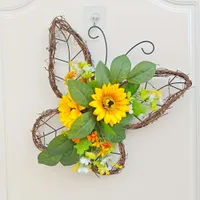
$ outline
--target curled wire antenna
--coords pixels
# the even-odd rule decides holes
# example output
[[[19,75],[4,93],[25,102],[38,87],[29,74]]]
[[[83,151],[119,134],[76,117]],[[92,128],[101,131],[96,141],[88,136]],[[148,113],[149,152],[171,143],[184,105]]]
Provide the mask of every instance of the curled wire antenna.
[[[104,64],[106,65],[107,63],[108,51],[108,47],[106,37],[102,29],[99,27],[95,25],[93,25],[93,26],[89,28],[88,32],[88,36],[92,39],[96,39],[100,37],[98,36],[100,35],[94,36],[91,35],[91,30],[93,29],[97,29],[102,33],[105,45],[105,60]]]
[[[152,50],[149,52],[145,51],[144,48],[141,48],[142,52],[146,55],[148,55],[152,54],[155,50],[155,46],[151,41],[145,40],[143,41],[142,41],[138,43],[129,49],[125,55],[127,55],[134,49],[138,46],[145,43],[149,43],[152,47]]]
[[[105,59],[104,63],[105,65],[107,64],[108,54],[108,46],[106,37],[104,32],[99,26],[95,25],[99,22],[100,18],[97,14],[95,14],[93,15],[91,21],[92,19],[93,24],[88,30],[88,34],[89,38],[93,39],[94,40],[100,37],[99,35],[94,36],[91,34],[92,30],[96,30],[95,29],[100,31],[103,37],[105,46]]]

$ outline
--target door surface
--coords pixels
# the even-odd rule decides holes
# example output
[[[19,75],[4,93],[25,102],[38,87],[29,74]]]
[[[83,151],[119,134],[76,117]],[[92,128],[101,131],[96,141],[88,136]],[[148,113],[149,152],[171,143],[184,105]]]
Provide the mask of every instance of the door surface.
[[[199,127],[198,120],[200,110],[198,105],[199,95],[199,33],[199,1],[151,0],[125,0],[121,1],[95,0],[59,0],[55,1],[43,0],[0,0],[0,81],[0,200],[91,200],[110,199],[121,200],[199,200],[198,191],[198,179],[199,135]],[[30,131],[35,119],[41,111],[56,107],[58,101],[49,85],[47,72],[44,68],[48,65],[45,61],[48,57],[46,49],[48,45],[48,30],[50,23],[55,16],[64,15],[69,22],[87,41],[95,61],[104,58],[105,50],[102,40],[93,41],[88,39],[87,32],[88,22],[84,16],[87,15],[85,5],[101,6],[105,8],[106,15],[103,23],[103,27],[109,44],[109,64],[114,57],[124,53],[136,43],[147,39],[153,41],[157,50],[150,56],[144,55],[139,47],[132,52],[129,57],[134,64],[142,60],[154,61],[162,67],[185,72],[192,78],[194,87],[169,110],[167,115],[161,118],[156,122],[140,130],[127,131],[126,148],[128,157],[125,168],[120,175],[97,178],[94,174],[83,175],[72,173],[71,169],[60,165],[53,168],[37,164],[37,156],[39,152],[33,143]],[[149,48],[148,44],[145,48]]]

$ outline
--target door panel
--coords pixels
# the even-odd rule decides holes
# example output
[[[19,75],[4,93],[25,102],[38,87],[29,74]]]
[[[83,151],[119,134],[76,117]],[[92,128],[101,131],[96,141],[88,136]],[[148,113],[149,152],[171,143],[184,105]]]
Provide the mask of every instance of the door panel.
[[[197,200],[197,178],[198,135],[198,118],[199,108],[196,103],[199,92],[199,82],[197,78],[199,74],[199,45],[198,34],[199,12],[198,1],[176,2],[160,0],[126,0],[118,2],[102,0],[71,1],[65,0],[50,1],[46,0],[37,0],[30,2],[9,0],[0,2],[0,22],[1,26],[0,39],[1,48],[0,57],[1,86],[0,117],[0,149],[2,153],[0,171],[0,181],[2,200],[56,200],[100,199],[153,200]],[[48,57],[46,49],[48,45],[48,30],[51,20],[58,15],[64,15],[74,29],[78,31],[87,40],[95,62],[104,58],[105,51],[102,40],[93,41],[88,39],[84,24],[87,24],[84,17],[84,9],[85,5],[103,5],[106,9],[106,16],[104,28],[109,44],[109,63],[117,56],[124,53],[136,43],[146,39],[153,41],[157,49],[151,56],[145,56],[139,47],[130,54],[130,58],[134,64],[144,59],[158,63],[161,67],[176,70],[180,70],[189,74],[193,81],[194,87],[168,111],[169,114],[163,117],[156,122],[140,130],[128,131],[125,143],[128,156],[125,168],[120,175],[97,178],[94,174],[80,175],[72,172],[70,168],[59,165],[51,168],[37,164],[38,151],[33,144],[30,131],[35,119],[41,111],[57,106],[58,100],[50,88],[47,73],[44,69],[47,65],[45,61]],[[143,47],[149,49],[148,45]]]

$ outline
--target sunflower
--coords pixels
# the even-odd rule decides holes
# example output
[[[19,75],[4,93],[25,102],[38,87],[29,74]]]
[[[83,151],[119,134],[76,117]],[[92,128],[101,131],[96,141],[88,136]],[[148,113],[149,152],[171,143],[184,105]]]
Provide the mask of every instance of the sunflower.
[[[129,103],[129,99],[128,101],[127,96],[123,88],[119,88],[119,84],[115,84],[111,85],[110,82],[106,87],[105,83],[102,88],[95,88],[95,94],[92,95],[93,101],[91,101],[89,105],[96,108],[92,114],[97,115],[97,121],[99,121],[103,119],[106,124],[110,124],[112,126],[115,124],[120,122],[123,117],[126,117],[126,112],[128,112],[130,108],[128,105]]]
[[[60,113],[60,120],[63,124],[65,126],[69,129],[75,120],[81,115],[82,115],[81,110],[82,110],[85,108],[79,105],[76,102],[75,103],[68,92],[67,96],[63,96],[60,100],[60,102],[58,108],[58,109]]]

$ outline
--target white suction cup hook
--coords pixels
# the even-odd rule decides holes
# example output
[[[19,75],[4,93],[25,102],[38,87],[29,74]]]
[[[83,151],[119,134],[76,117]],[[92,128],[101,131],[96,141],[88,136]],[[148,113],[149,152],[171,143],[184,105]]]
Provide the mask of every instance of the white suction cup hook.
[[[91,20],[93,23],[93,25],[95,25],[99,23],[100,21],[100,15],[98,13],[94,13],[93,15],[92,13]]]

